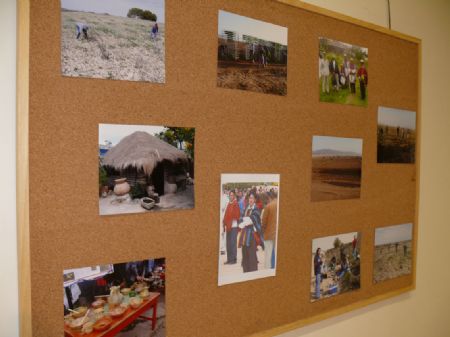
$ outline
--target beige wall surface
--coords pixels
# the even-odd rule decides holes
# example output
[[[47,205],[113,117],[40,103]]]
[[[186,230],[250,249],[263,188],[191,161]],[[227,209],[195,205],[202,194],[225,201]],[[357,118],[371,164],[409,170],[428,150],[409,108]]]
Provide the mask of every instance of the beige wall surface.
[[[422,122],[420,204],[417,273],[417,289],[413,292],[294,331],[281,335],[282,337],[357,336],[396,337],[400,336],[417,337],[450,337],[450,293],[448,289],[450,252],[448,248],[450,237],[450,132],[450,105],[446,99],[450,92],[450,68],[449,64],[450,46],[450,0],[391,0],[392,29],[421,38],[423,42],[422,73]],[[0,305],[0,337],[18,337],[16,226],[15,221],[15,40],[15,0],[0,0],[0,30],[2,34],[2,50],[0,54],[0,109],[2,118],[0,125],[0,147],[2,187],[0,195],[0,263],[2,272],[0,279],[1,298]],[[308,0],[313,4],[380,25],[387,25],[386,0]]]

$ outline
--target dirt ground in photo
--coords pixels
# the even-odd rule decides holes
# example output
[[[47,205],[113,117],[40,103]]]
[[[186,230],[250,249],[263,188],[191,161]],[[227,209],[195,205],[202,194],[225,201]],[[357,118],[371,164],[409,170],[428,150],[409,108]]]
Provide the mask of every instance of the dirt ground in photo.
[[[376,283],[385,280],[390,279],[404,275],[407,275],[411,273],[412,261],[412,250],[411,240],[406,241],[381,245],[375,247],[374,265],[374,269],[373,281]]]
[[[223,61],[218,61],[217,86],[225,88],[247,90],[256,92],[280,95],[287,95],[287,66],[283,65],[269,65],[265,67],[250,63],[246,63]]]
[[[187,185],[186,190],[171,194],[166,194],[160,197],[160,202],[154,206],[151,210],[144,209],[140,203],[140,199],[117,201],[121,199],[118,198],[112,193],[105,198],[101,197],[99,199],[99,211],[100,215],[108,215],[133,213],[153,212],[186,209],[190,209],[194,208],[194,185]]]
[[[151,38],[150,31],[155,22],[151,21],[103,14],[62,10],[61,42],[61,60],[62,74],[66,76],[85,77],[137,81],[146,81],[160,83],[165,83],[165,43],[164,39],[165,33],[164,24],[158,24],[159,32],[157,38]],[[76,22],[88,24],[88,39],[84,38],[82,33],[79,39],[76,38]]]
[[[416,134],[415,130],[405,128],[384,126],[378,126],[377,149],[377,163],[415,163],[415,152]]]
[[[313,157],[312,162],[312,176],[311,201],[323,201],[345,199],[352,199],[360,197],[361,178],[361,157],[349,157],[332,156],[328,157]]]
[[[139,318],[128,327],[116,335],[118,337],[165,337],[166,335],[165,330],[166,332],[165,317],[166,316],[165,309],[165,297],[162,293],[158,301],[157,314],[157,321],[155,329],[153,331],[151,330],[152,322],[144,319],[139,319]],[[151,309],[144,313],[144,316],[151,317],[153,313]]]

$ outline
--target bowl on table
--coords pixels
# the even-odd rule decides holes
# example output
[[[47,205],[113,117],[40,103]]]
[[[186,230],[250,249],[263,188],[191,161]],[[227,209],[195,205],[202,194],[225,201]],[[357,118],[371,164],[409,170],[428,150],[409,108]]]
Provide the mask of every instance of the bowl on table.
[[[123,315],[126,310],[127,309],[122,306],[119,306],[109,311],[109,315],[112,317],[119,317]]]
[[[91,304],[91,305],[94,309],[101,308],[105,305],[106,301],[102,299],[98,299]]]
[[[81,330],[83,326],[84,322],[85,321],[83,317],[79,317],[70,322],[69,327],[75,330]]]
[[[149,289],[145,289],[141,291],[139,295],[141,299],[145,300],[149,298],[150,294],[151,293],[147,290]]]
[[[104,317],[100,319],[93,325],[93,329],[96,331],[102,331],[106,330],[111,326],[112,322],[113,322],[111,318],[107,317]]]
[[[87,307],[81,306],[83,307],[79,307],[73,310],[72,315],[74,318],[78,318],[83,317],[86,313],[88,309]]]
[[[134,309],[138,308],[142,303],[142,298],[138,297],[132,297],[129,302],[130,306]]]

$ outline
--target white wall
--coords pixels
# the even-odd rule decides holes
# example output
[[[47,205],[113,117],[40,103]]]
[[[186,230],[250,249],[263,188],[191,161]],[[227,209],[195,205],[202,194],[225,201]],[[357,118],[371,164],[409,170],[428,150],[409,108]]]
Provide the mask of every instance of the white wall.
[[[450,271],[450,252],[448,248],[450,237],[450,104],[448,98],[450,91],[450,0],[391,0],[392,29],[423,39],[422,118],[422,131],[421,192],[418,258],[417,291],[386,301],[282,335],[284,337],[354,336],[375,337],[425,337],[450,337],[450,293],[449,289]],[[0,201],[0,263],[1,267],[0,282],[0,337],[18,337],[16,226],[15,207],[15,35],[16,25],[15,0],[0,0],[0,30],[2,34],[2,46],[0,54],[0,155],[2,159],[0,167],[1,186]],[[386,0],[309,0],[308,2],[361,19],[381,25],[387,25]]]
[[[0,337],[11,337],[18,336],[18,305],[17,282],[17,253],[15,200],[16,196],[15,191],[15,92],[16,82],[15,78],[16,70],[16,4],[14,0],[0,0],[0,27],[1,37],[0,60],[0,156],[1,160],[0,167],[1,186],[0,191],[0,306]]]

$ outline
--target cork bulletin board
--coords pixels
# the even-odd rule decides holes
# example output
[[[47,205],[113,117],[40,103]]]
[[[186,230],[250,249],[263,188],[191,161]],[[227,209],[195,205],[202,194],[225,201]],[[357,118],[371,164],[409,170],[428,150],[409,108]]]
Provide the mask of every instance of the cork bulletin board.
[[[39,1],[19,0],[18,102],[18,197],[21,327],[21,336],[62,336],[62,270],[78,267],[161,257],[166,258],[166,333],[167,337],[210,336],[269,336],[354,309],[414,289],[418,231],[418,185],[420,157],[420,40],[294,1],[253,0],[249,1],[217,0],[165,0],[165,82],[157,83],[66,77],[61,76],[61,9],[59,0]],[[169,125],[194,127],[196,131],[195,148],[195,205],[193,209],[168,212],[98,216],[98,128],[101,123],[143,125]],[[276,276],[218,286],[217,253],[219,249],[217,230],[221,177],[223,173],[275,173],[280,175],[280,186]],[[287,91],[285,95],[273,95],[217,87],[217,31],[219,10],[231,12],[288,28]],[[360,198],[311,203],[312,141],[315,135],[356,138],[362,139],[362,173]],[[318,56],[320,36],[368,48],[370,84],[367,107],[319,102]],[[314,302],[310,301],[312,241],[316,238],[351,232],[360,232],[360,289]],[[415,164],[377,164],[377,113],[380,106],[415,111],[417,118]],[[373,282],[375,228],[403,223],[413,223],[411,274],[377,283]]]

